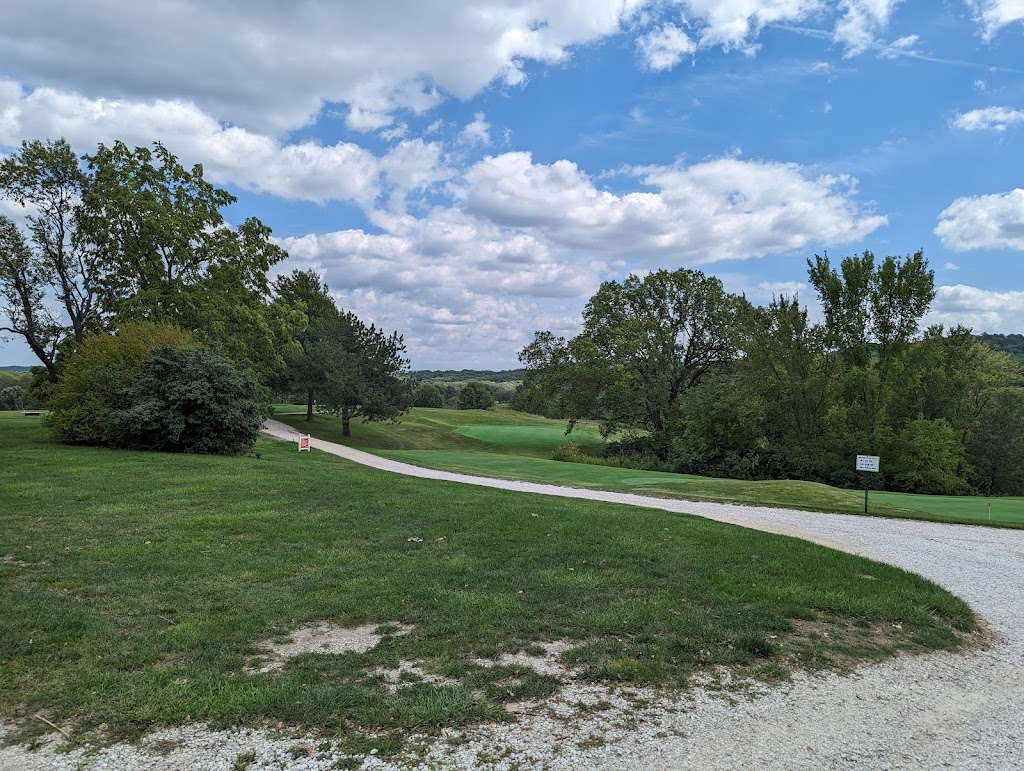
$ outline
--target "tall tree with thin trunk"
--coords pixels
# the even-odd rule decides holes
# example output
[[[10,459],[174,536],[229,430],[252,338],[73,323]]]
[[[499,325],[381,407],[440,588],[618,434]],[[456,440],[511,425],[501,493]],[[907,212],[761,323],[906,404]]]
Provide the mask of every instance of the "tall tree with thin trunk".
[[[8,304],[4,309],[8,321],[0,330],[21,336],[46,368],[51,381],[56,380],[56,355],[63,342],[69,338],[80,344],[87,333],[97,331],[101,325],[100,254],[78,237],[77,211],[88,180],[69,144],[62,139],[54,141],[25,141],[18,150],[0,162],[0,197],[16,202],[26,209],[26,234],[21,234],[14,222],[7,218],[0,219],[0,290]],[[49,307],[52,300],[60,311],[56,312]]]
[[[285,368],[277,384],[284,390],[303,393],[306,397],[307,421],[313,421],[316,398],[328,379],[327,362],[316,354],[321,347],[318,335],[325,334],[339,314],[328,288],[314,272],[295,269],[290,275],[280,276],[274,283],[275,304],[301,314],[302,318],[294,337],[294,344],[284,352]]]
[[[328,376],[322,390],[322,408],[341,417],[343,437],[351,436],[351,421],[359,416],[371,421],[392,421],[408,410],[412,403],[415,381],[402,375],[408,372],[408,360],[404,358],[405,346],[402,336],[395,332],[389,335],[372,325],[368,327],[351,312],[344,312],[332,319],[325,319],[319,326],[311,353],[315,359],[324,362]]]

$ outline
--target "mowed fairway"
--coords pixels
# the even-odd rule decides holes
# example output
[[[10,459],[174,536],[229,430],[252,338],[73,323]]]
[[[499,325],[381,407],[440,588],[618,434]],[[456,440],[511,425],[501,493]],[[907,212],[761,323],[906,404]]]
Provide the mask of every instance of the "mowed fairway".
[[[565,434],[565,422],[525,415],[506,410],[488,411],[415,408],[397,424],[353,422],[353,437],[342,441],[339,422],[334,417],[317,415],[311,425],[303,416],[287,414],[293,408],[281,407],[277,419],[318,437],[428,468],[503,478],[645,494],[654,496],[856,514],[864,514],[864,490],[845,490],[817,483],[790,480],[756,481],[721,479],[552,460],[552,453],[558,445],[572,442],[598,453],[603,443],[594,424],[579,425],[568,438]],[[1024,528],[1024,498],[945,497],[882,492],[870,491],[869,512],[873,515],[946,522]],[[991,520],[986,504],[992,501]]]
[[[0,661],[0,714],[25,720],[26,732],[47,730],[32,714],[69,726],[80,740],[102,724],[104,740],[183,720],[319,727],[352,751],[397,749],[409,732],[511,718],[505,704],[543,698],[562,686],[558,679],[520,665],[484,666],[478,661],[556,640],[569,641],[562,658],[584,681],[685,684],[692,675],[725,666],[756,677],[777,679],[793,669],[845,666],[905,651],[958,648],[976,621],[966,604],[922,577],[808,543],[665,512],[521,494],[386,474],[317,452],[298,454],[292,444],[262,439],[251,456],[231,458],[149,454],[55,445],[37,419],[0,412]],[[248,674],[262,643],[313,621],[382,625],[383,640],[368,653],[302,654],[275,672]],[[412,675],[390,692],[380,670],[397,669],[399,661],[413,661],[441,685]]]

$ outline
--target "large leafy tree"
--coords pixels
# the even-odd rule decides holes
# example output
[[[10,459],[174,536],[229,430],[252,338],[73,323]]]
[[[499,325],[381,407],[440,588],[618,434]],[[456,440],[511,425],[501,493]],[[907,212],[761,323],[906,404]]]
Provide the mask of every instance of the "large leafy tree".
[[[679,399],[711,372],[729,363],[735,355],[741,317],[748,307],[744,298],[725,292],[720,281],[697,271],[682,269],[674,271],[661,270],[642,278],[631,276],[622,282],[604,282],[585,308],[583,332],[568,342],[543,332],[520,354],[531,387],[549,390],[561,400],[569,421],[597,417],[606,435],[617,431],[641,429],[667,437],[673,431]]]
[[[56,381],[56,354],[66,338],[81,343],[87,333],[99,330],[101,313],[100,254],[77,237],[77,216],[79,204],[87,180],[70,145],[65,140],[45,141],[24,141],[20,148],[0,162],[0,197],[16,202],[26,209],[26,233],[22,232],[12,220],[0,215],[0,292],[5,300],[4,315],[7,319],[0,330],[21,337],[45,367],[51,381]],[[55,313],[50,302],[54,300],[61,311]]]
[[[808,260],[809,278],[822,303],[827,344],[842,362],[842,395],[850,421],[851,452],[876,450],[875,441],[879,427],[891,426],[895,416],[890,414],[901,384],[907,377],[907,351],[912,341],[916,339],[921,321],[935,296],[934,275],[921,251],[905,258],[886,256],[879,265],[869,250],[862,255],[843,258],[838,270],[833,267],[827,255]]]
[[[494,406],[495,402],[492,390],[484,383],[480,381],[468,381],[462,387],[459,392],[458,399],[458,408],[463,410],[476,409],[481,409],[485,410]]]
[[[283,319],[273,317],[269,308],[270,289],[267,277],[269,268],[286,257],[285,252],[270,241],[271,229],[254,217],[232,229],[225,221],[221,210],[237,200],[205,179],[199,163],[188,170],[159,142],[151,149],[115,142],[110,148],[101,144],[95,153],[85,156],[89,178],[77,216],[77,238],[102,254],[102,284],[109,311],[121,322],[143,320],[175,324],[252,369],[273,370],[279,368]]]
[[[201,165],[187,169],[162,145],[131,149],[119,141],[84,157],[84,169],[64,139],[53,142],[28,142],[0,164],[0,196],[25,204],[28,215],[25,234],[8,220],[0,222],[0,289],[6,302],[6,331],[23,337],[54,379],[60,374],[55,362],[61,348],[79,346],[88,333],[134,321],[170,322],[264,377],[282,366],[280,350],[289,333],[289,318],[274,315],[269,305],[268,269],[287,255],[270,240],[270,229],[253,217],[234,229],[225,222],[221,211],[236,199],[204,179]],[[54,298],[59,312],[50,310]]]
[[[843,258],[838,270],[833,268],[827,254],[808,261],[809,279],[820,299],[825,317],[825,326],[832,344],[852,363],[864,366],[871,358],[872,345],[877,351],[879,360],[883,363],[903,350],[916,335],[921,321],[935,296],[934,275],[921,251],[905,258],[887,256],[877,265],[873,254],[866,250],[862,255]]]

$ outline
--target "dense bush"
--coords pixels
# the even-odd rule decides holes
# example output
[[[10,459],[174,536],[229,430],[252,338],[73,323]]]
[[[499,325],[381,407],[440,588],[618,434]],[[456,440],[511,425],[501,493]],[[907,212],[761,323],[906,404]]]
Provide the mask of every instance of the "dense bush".
[[[418,386],[413,395],[413,406],[417,407],[434,408],[440,408],[444,406],[445,400],[440,388],[436,385],[431,383],[426,383]]]
[[[458,409],[462,410],[475,409],[488,409],[494,406],[495,402],[494,396],[491,390],[485,383],[478,381],[469,381],[460,390],[458,396]]]
[[[1019,495],[1024,493],[1024,388],[1007,388],[999,391],[984,405],[979,417],[977,430],[970,435],[966,450],[973,483],[978,490],[986,495]]]
[[[231,361],[210,350],[164,346],[154,351],[123,393],[124,407],[114,414],[115,444],[133,449],[210,454],[238,454],[249,450],[257,439],[263,422],[256,385],[246,373],[236,370]]]
[[[128,406],[125,400],[125,390],[157,347],[167,345],[177,347],[197,345],[191,336],[175,326],[142,322],[123,325],[116,335],[98,334],[87,337],[62,368],[61,376],[49,399],[49,423],[60,441],[65,443],[115,445],[118,429],[114,420],[114,413]]]
[[[25,389],[19,386],[9,386],[0,390],[0,410],[16,410],[23,409],[24,405],[26,392]]]
[[[882,453],[887,459],[887,468],[883,470],[889,487],[913,493],[944,494],[948,495],[963,494],[969,491],[967,485],[957,474],[963,463],[963,449],[956,433],[944,419],[932,421],[921,419],[916,419],[909,422],[904,429],[883,445]]]

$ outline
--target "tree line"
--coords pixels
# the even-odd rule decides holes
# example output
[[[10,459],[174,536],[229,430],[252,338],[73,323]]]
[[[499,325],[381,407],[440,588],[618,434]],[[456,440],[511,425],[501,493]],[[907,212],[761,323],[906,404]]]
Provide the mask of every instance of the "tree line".
[[[268,272],[288,255],[271,240],[271,229],[254,216],[233,227],[223,213],[237,199],[204,179],[202,165],[185,168],[164,145],[130,148],[120,141],[78,158],[66,141],[27,141],[0,162],[0,197],[25,208],[24,225],[0,214],[0,333],[22,338],[40,362],[27,398],[49,403],[54,431],[65,441],[203,452],[239,452],[254,442],[272,394],[298,389],[316,395],[318,406],[341,416],[347,436],[351,418],[392,419],[410,406],[412,386],[402,375],[408,369],[403,338],[366,325],[353,314],[338,308],[316,273],[297,271],[271,282]],[[247,427],[241,440],[225,427],[227,419]],[[156,441],[161,436],[178,437],[169,445]],[[224,441],[212,441],[205,433],[219,433]]]
[[[766,307],[755,307],[742,296],[727,293],[718,279],[693,270],[664,271],[603,284],[585,307],[582,333],[568,340],[540,331],[519,356],[527,371],[515,405],[568,421],[567,433],[580,420],[596,421],[609,441],[606,454],[629,466],[742,479],[799,479],[856,487],[855,455],[880,455],[879,483],[887,489],[923,493],[1024,494],[1024,394],[1019,363],[975,338],[967,328],[919,327],[934,298],[934,276],[922,253],[878,260],[869,252],[833,263],[827,255],[808,260],[809,282],[822,304],[824,321],[814,324],[796,298],[777,297]]]

